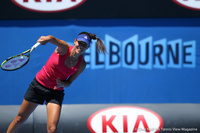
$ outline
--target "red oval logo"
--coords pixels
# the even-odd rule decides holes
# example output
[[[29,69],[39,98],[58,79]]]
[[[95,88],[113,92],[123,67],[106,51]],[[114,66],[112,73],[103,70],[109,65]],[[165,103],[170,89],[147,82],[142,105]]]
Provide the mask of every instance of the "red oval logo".
[[[87,0],[11,0],[13,3],[22,8],[28,10],[36,12],[40,12],[49,13],[56,12],[60,12],[68,10],[70,10],[79,6],[85,2]]]
[[[188,8],[193,10],[197,10],[200,11],[200,0],[173,0],[174,2],[183,7]]]
[[[104,109],[97,112],[91,115],[88,120],[87,125],[89,129],[92,133],[116,133],[114,132],[121,133],[135,133],[139,132],[158,133],[160,132],[163,126],[163,121],[161,117],[156,113],[150,110],[144,108],[129,106],[120,106],[118,107],[113,107]]]

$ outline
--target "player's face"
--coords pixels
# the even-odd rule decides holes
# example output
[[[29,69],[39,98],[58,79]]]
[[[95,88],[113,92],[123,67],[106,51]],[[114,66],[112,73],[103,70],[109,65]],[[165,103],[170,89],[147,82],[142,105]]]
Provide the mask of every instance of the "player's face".
[[[76,53],[81,54],[83,54],[88,48],[89,47],[88,44],[82,41],[79,41],[75,40],[74,44],[76,49]]]

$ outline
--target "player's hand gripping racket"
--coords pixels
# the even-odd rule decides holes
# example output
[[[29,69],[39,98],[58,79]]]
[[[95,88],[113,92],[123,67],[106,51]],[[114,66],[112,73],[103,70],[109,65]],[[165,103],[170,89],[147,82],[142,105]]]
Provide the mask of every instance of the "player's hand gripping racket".
[[[10,71],[16,70],[20,68],[21,68],[28,63],[30,56],[31,52],[42,43],[37,43],[35,44],[31,47],[31,48],[26,51],[25,51],[20,54],[10,57],[4,61],[2,62],[1,67],[3,70]],[[29,55],[26,55],[27,54]]]

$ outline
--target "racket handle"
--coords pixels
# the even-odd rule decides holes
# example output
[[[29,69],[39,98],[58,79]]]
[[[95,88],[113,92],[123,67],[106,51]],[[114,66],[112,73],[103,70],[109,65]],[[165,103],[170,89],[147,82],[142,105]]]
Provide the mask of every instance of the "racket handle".
[[[41,45],[41,42],[38,42],[32,46],[30,52],[32,52],[32,50],[33,50],[40,45]]]

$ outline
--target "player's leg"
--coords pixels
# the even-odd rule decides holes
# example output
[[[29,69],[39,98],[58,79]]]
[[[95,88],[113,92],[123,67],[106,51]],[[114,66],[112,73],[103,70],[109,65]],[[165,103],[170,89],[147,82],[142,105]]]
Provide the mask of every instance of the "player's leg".
[[[7,133],[15,133],[20,126],[26,121],[30,114],[34,111],[38,104],[31,102],[29,102],[25,100],[23,100],[22,104],[18,113],[15,119],[12,121],[7,130]]]
[[[57,125],[59,121],[61,109],[61,106],[57,104],[53,103],[49,103],[51,102],[47,103],[47,118],[48,116],[47,121],[47,129],[48,133],[55,133],[57,128]]]

